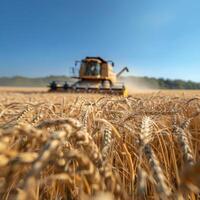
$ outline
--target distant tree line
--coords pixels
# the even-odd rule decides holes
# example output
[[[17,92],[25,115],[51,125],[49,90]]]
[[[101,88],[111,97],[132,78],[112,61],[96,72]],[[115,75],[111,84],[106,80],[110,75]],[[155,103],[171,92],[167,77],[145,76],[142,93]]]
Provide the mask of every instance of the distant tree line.
[[[186,81],[178,79],[174,80],[161,78],[155,79],[157,78],[151,78],[145,77],[143,78],[152,83],[154,86],[157,82],[158,88],[163,89],[200,89],[200,83],[195,82],[191,81]]]
[[[185,81],[177,79],[177,80],[166,79],[162,78],[158,78],[142,77],[129,76],[127,77],[123,77],[122,76],[121,81],[127,81],[132,84],[143,85],[150,87],[148,88],[157,89],[200,89],[200,83],[191,81]],[[0,77],[0,86],[8,86],[37,87],[43,87],[47,86],[50,82],[54,80],[63,82],[72,80],[69,77],[65,76],[52,76],[35,78],[31,78],[19,76],[15,76],[13,77]]]
[[[178,80],[173,80],[160,78],[158,79],[157,79],[159,86],[162,89],[200,89],[200,83],[198,83],[191,81],[185,81],[177,79]]]

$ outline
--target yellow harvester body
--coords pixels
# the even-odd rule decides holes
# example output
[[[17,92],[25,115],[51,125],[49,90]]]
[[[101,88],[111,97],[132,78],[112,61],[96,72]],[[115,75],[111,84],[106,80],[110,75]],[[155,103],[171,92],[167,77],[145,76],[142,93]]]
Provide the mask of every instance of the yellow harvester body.
[[[78,93],[79,92],[96,93],[117,94],[126,96],[127,94],[127,90],[123,83],[118,83],[117,79],[124,71],[128,71],[127,67],[124,68],[117,74],[113,72],[113,68],[114,64],[110,61],[106,61],[100,57],[87,57],[81,61],[77,61],[76,64],[80,62],[79,72],[79,76],[75,76],[71,77],[77,79],[77,81],[71,84],[65,82],[64,85],[60,85],[54,81],[50,84],[50,91],[69,92],[74,92]]]

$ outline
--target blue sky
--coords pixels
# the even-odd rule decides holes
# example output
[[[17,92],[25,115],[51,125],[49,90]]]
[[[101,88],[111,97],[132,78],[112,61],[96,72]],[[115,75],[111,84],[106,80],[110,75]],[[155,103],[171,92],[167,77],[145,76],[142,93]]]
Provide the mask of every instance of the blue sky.
[[[0,0],[0,76],[9,76],[18,75],[29,76],[62,75],[69,73],[69,68],[73,66],[75,60],[80,59],[86,56],[94,56],[98,55],[116,62],[116,72],[123,66],[128,66],[131,70],[130,75],[143,75],[168,78],[178,78],[189,80],[200,81],[200,0],[108,0]]]

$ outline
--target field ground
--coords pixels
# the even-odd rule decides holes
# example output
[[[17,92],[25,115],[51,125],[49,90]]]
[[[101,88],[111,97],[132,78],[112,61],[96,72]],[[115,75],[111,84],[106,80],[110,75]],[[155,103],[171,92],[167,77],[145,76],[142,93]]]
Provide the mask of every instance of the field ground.
[[[142,90],[134,90],[136,91],[131,90],[131,93],[129,90],[129,95],[134,95],[138,96],[143,95],[156,95],[158,94],[164,96],[164,95],[175,96],[190,96],[188,97],[195,96],[200,96],[200,90],[167,90],[149,89],[146,89]],[[0,92],[6,93],[44,93],[48,92],[48,88],[44,87],[1,87],[0,85]],[[72,94],[64,94],[64,93],[61,95],[70,95]],[[76,96],[77,95],[72,95],[74,96]],[[91,95],[94,96],[96,95]],[[78,95],[80,95],[79,93]],[[87,94],[86,96],[88,96]]]
[[[131,93],[129,97],[107,96],[92,94],[79,94],[47,93],[46,88],[20,88],[0,87],[0,193],[1,199],[35,200],[52,199],[79,199],[83,200],[96,199],[108,200],[121,199],[198,199],[200,184],[200,165],[199,161],[200,147],[200,91],[171,90],[157,90],[139,91]]]
[[[30,92],[28,93],[33,92],[44,92],[48,91],[48,89],[44,87],[0,87],[0,92],[24,92],[22,93],[26,92]]]

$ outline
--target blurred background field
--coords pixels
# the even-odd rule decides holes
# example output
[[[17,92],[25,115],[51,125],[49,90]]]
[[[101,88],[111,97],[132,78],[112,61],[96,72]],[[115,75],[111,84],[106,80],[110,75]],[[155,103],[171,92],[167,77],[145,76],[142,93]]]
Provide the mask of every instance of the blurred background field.
[[[142,95],[148,96],[155,95],[166,96],[164,95],[171,96],[180,96],[185,97],[183,96],[190,97],[199,97],[200,95],[200,90],[185,90],[181,89],[181,90],[176,89],[170,90],[172,89],[141,89],[135,88],[131,89],[129,85],[128,90],[128,95],[133,96],[144,96]],[[0,90],[1,94],[6,93],[14,94],[17,93],[24,93],[31,94],[37,93],[43,95],[51,95],[55,96],[55,94],[50,94],[47,87],[16,87],[10,86],[8,87],[0,86]],[[57,93],[56,95],[64,98],[65,97],[74,97],[83,96],[87,98],[88,96],[88,98],[92,96],[95,97],[102,97],[105,95],[97,94],[91,94],[77,93],[79,94],[71,93]]]

